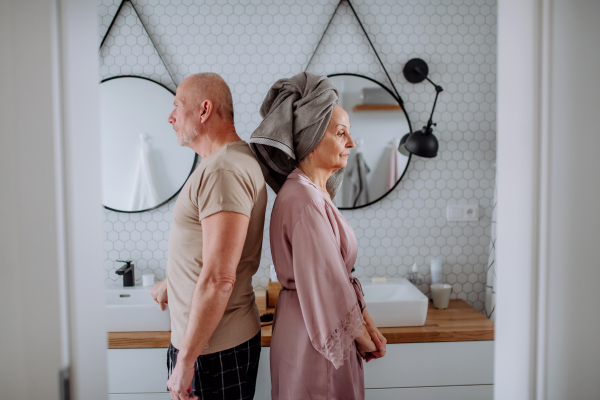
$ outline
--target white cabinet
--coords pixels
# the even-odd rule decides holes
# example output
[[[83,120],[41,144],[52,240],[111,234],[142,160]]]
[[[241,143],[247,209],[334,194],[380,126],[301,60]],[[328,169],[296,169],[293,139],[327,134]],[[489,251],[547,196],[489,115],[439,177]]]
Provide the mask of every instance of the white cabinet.
[[[493,341],[471,341],[469,342],[446,342],[391,344],[387,344],[387,353],[384,358],[364,363],[365,383],[365,388],[395,388],[437,386],[472,385],[493,384]]]
[[[167,368],[166,364],[167,356],[167,348],[159,349],[108,349],[108,382],[109,394],[118,394],[117,398],[113,396],[109,400],[129,400],[148,399],[155,400],[163,399],[165,394],[169,395],[166,399],[170,399],[170,395],[167,391]],[[122,395],[136,393],[134,397],[122,397]],[[135,397],[143,393],[145,397]]]
[[[489,400],[493,399],[493,385],[474,385],[472,386],[452,386],[430,387],[400,388],[376,389],[366,389],[366,400],[463,400]]]
[[[364,364],[366,395],[366,400],[491,400],[493,396],[493,341],[471,341],[466,342],[409,343],[403,344],[388,344],[386,357]],[[109,381],[109,400],[169,400],[171,395],[166,391],[167,372],[166,361],[166,349],[115,349],[108,351]],[[270,347],[262,347],[261,352],[255,400],[270,400],[271,387],[270,376]]]
[[[388,344],[386,357],[364,364],[366,400],[493,400],[493,341],[471,341],[469,342],[447,342],[423,343]],[[270,389],[269,347],[262,347],[255,400],[271,400]]]
[[[171,400],[171,396],[168,392],[166,393],[147,393],[125,394],[109,394],[108,400]]]
[[[255,393],[255,400],[271,400],[271,391],[270,368],[270,347],[262,347],[261,352],[258,371],[257,382]]]

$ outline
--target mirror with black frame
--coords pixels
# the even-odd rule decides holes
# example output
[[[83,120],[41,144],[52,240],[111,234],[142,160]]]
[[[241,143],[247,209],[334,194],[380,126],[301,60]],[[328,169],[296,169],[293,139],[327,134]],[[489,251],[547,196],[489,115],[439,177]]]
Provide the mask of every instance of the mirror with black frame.
[[[408,167],[411,155],[403,155],[398,150],[400,140],[410,129],[406,115],[396,98],[389,89],[375,80],[361,75],[341,73],[328,76],[339,91],[339,105],[348,113],[351,126],[350,132],[357,146],[352,149],[344,175],[343,182],[334,200],[339,209],[357,209],[374,203],[384,198],[398,183],[404,175]]]
[[[102,199],[104,207],[113,211],[130,213],[152,210],[165,204],[177,195],[193,170],[198,158],[195,152],[186,147],[179,146],[176,135],[167,120],[173,108],[174,93],[166,87],[149,79],[135,76],[119,76],[103,80],[100,85],[101,168],[102,176]]]

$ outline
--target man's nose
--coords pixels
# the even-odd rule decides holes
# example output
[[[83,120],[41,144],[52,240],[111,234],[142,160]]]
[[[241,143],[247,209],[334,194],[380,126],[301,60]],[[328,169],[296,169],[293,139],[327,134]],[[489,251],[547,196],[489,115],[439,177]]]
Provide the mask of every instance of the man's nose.
[[[168,119],[168,123],[174,124],[175,120],[174,115],[173,116],[174,112],[174,111],[169,115]]]

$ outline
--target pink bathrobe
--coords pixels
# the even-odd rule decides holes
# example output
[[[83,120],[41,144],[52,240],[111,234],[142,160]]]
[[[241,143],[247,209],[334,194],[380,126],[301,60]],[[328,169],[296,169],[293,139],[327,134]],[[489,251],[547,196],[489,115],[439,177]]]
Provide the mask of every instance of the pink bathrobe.
[[[363,318],[364,300],[359,281],[350,273],[357,256],[357,242],[352,228],[326,195],[300,169],[295,169],[289,176],[277,196],[271,216],[270,233],[271,251],[278,278],[283,288],[277,300],[270,351],[272,392],[272,400],[323,399],[338,399],[343,400],[364,399],[364,380],[362,361],[357,351],[354,339],[363,333]]]

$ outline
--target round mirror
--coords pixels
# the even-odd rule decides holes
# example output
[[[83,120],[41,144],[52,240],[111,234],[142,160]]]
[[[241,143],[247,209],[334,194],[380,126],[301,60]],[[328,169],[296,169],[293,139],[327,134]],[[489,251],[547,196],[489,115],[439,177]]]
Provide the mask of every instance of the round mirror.
[[[335,198],[336,205],[341,209],[356,209],[375,203],[386,196],[404,176],[411,157],[403,155],[398,150],[401,137],[411,131],[405,114],[395,97],[387,88],[375,80],[355,74],[334,74],[329,77],[339,92],[339,104],[348,114],[351,127],[350,132],[357,145],[351,152],[345,172],[343,182]]]
[[[103,80],[100,85],[100,100],[102,191],[103,204],[108,209],[120,212],[141,212],[157,208],[171,200],[180,190],[193,170],[197,159],[197,154],[190,149],[178,145],[176,136],[167,119],[173,109],[174,93],[162,85],[145,78],[129,76],[122,76]]]

